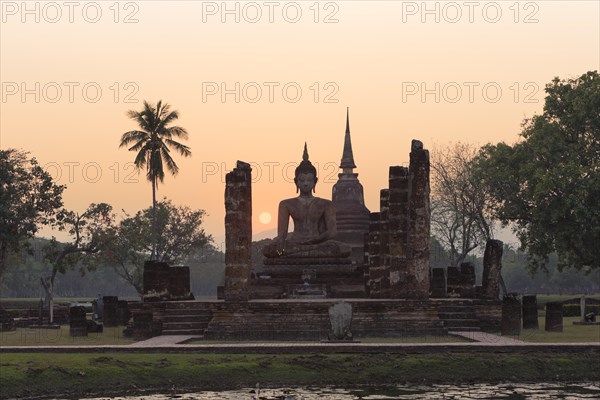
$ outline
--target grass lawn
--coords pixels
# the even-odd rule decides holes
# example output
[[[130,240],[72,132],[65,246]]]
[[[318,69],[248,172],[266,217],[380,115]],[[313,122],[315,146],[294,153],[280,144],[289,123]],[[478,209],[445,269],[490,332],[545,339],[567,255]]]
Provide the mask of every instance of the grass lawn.
[[[349,385],[403,383],[455,383],[513,381],[587,381],[600,379],[600,372],[590,367],[597,359],[597,353],[556,353],[530,352],[524,355],[501,353],[461,353],[440,351],[435,353],[414,354],[365,353],[361,354],[151,354],[84,354],[4,353],[0,362],[2,397],[32,397],[43,394],[48,397],[77,397],[81,395],[137,392],[141,390],[170,391],[172,387],[179,392],[186,389],[214,390],[254,387],[258,381],[262,386]]]
[[[36,346],[85,345],[125,345],[133,343],[133,339],[123,337],[124,327],[120,327],[104,328],[104,332],[100,333],[89,333],[87,337],[71,337],[69,333],[69,325],[61,325],[60,329],[41,329],[19,328],[15,331],[5,332],[0,332],[0,346]]]
[[[573,325],[573,321],[579,321],[580,317],[563,317],[563,332],[545,332],[545,316],[538,317],[539,329],[532,329],[522,330],[520,335],[514,338],[529,342],[551,343],[584,342],[600,342],[600,325],[589,326]]]

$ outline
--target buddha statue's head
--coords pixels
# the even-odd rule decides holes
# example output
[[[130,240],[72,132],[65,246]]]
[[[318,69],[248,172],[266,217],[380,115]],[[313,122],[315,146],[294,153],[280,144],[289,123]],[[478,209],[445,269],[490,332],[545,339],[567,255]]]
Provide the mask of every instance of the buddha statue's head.
[[[297,193],[299,190],[301,194],[309,194],[315,191],[315,187],[318,180],[316,168],[312,164],[309,160],[308,152],[306,143],[305,143],[303,156],[303,160],[298,166],[295,171],[295,176],[294,181],[296,185]]]

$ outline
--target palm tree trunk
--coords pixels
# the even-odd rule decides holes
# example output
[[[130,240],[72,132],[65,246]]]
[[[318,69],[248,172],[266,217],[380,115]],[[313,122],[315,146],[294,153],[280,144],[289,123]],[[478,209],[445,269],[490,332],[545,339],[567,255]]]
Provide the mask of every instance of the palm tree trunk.
[[[152,183],[152,195],[153,199],[152,200],[152,246],[151,261],[156,260],[157,244],[156,216],[156,176],[153,176]]]

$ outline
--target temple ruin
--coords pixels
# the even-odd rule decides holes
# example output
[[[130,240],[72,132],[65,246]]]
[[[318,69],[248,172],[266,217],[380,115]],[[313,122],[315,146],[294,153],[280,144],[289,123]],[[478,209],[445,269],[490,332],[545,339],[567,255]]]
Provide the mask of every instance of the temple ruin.
[[[166,292],[182,295],[189,291],[189,286],[178,292],[164,273],[148,271],[149,278],[155,275],[160,282],[145,281],[150,296],[141,308],[142,314],[152,311],[152,331],[173,334],[202,334],[205,338],[232,339],[323,339],[332,333],[328,310],[343,298],[352,312],[352,335],[359,338],[364,336],[387,337],[427,334],[444,334],[451,330],[500,330],[502,304],[499,299],[500,262],[502,242],[491,240],[485,253],[483,287],[475,287],[474,265],[465,262],[458,268],[430,269],[430,211],[429,154],[420,141],[412,139],[408,166],[389,166],[388,187],[380,191],[379,211],[370,212],[365,204],[363,187],[358,179],[351,140],[349,114],[347,110],[342,156],[337,183],[333,187],[331,200],[313,196],[318,178],[305,143],[301,161],[296,168],[294,181],[300,194],[294,198],[282,200],[279,206],[278,235],[263,248],[264,266],[258,270],[252,264],[252,198],[250,165],[242,161],[226,176],[225,193],[226,262],[224,286],[219,290],[219,299],[210,301],[177,301],[165,297],[159,288],[166,285]],[[294,232],[288,232],[288,222],[294,221]]]

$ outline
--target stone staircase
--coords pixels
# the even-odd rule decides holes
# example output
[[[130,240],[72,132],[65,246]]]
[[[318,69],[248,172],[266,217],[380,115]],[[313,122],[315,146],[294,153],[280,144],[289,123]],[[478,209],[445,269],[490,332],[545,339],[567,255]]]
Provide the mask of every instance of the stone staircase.
[[[480,324],[475,313],[475,308],[472,302],[465,301],[463,302],[458,302],[446,305],[440,305],[438,309],[438,316],[443,322],[445,328],[449,331],[458,331],[462,332],[469,331],[480,331]]]
[[[162,326],[162,335],[186,335],[203,336],[209,324],[213,317],[212,312],[205,304],[197,302],[187,302],[168,302],[164,311]]]

